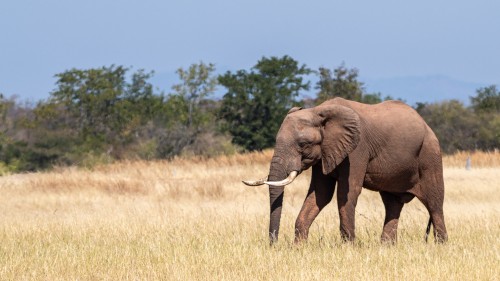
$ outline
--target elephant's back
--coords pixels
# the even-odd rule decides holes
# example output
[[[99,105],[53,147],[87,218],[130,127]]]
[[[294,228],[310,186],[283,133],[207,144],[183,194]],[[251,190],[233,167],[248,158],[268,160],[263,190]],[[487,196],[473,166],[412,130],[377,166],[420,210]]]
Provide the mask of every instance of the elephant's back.
[[[388,101],[373,105],[369,105],[358,103],[351,103],[347,101],[344,105],[348,106],[357,112],[360,117],[362,125],[361,131],[364,136],[365,145],[369,148],[371,157],[384,159],[385,164],[392,162],[397,163],[406,162],[410,163],[415,161],[427,133],[427,126],[425,122],[414,109],[400,101]]]
[[[426,123],[414,109],[401,101],[392,100],[372,105],[351,101],[340,98],[334,98],[331,102],[351,108],[357,113],[367,126],[367,129],[377,130],[381,133],[386,134],[385,137],[393,136],[396,134],[406,132],[406,133],[413,132],[411,135],[415,140],[421,137],[420,141],[422,141],[426,131]]]

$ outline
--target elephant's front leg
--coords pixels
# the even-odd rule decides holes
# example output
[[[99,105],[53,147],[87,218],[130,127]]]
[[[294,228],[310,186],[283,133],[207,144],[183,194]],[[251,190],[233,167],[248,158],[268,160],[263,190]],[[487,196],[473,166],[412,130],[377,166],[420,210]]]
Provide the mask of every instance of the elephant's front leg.
[[[340,228],[341,236],[344,241],[353,241],[355,238],[355,210],[358,198],[361,191],[361,186],[349,186],[345,184],[342,184],[339,182],[337,193],[337,197],[339,213],[340,223]]]
[[[313,167],[311,182],[307,197],[304,202],[295,224],[295,244],[308,239],[307,238],[311,224],[320,212],[332,199],[335,188],[336,180],[332,177],[323,175],[321,165],[322,164],[318,164]]]
[[[350,167],[347,162],[341,168],[341,175],[339,179],[337,190],[337,200],[339,212],[341,237],[345,241],[353,241],[355,238],[355,210],[358,198],[361,192],[365,170],[361,169],[357,170]]]

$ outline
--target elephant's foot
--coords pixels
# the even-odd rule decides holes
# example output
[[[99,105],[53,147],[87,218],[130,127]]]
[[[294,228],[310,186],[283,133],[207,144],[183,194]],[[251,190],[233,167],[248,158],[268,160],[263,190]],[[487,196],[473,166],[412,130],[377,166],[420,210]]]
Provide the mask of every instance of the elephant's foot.
[[[390,235],[386,233],[383,233],[381,237],[381,243],[385,245],[395,245],[397,243],[397,239],[396,235]]]
[[[434,229],[433,234],[434,232],[435,243],[437,243],[441,244],[447,242],[448,238],[447,232],[446,229],[444,222],[444,218],[442,213],[442,209],[438,212],[430,212],[431,216],[429,223],[428,228],[426,232],[426,237],[429,230],[429,228],[431,224],[431,222]]]
[[[302,229],[296,228],[295,233],[295,235],[294,244],[299,245],[297,244],[302,244],[306,242],[308,238],[308,230],[304,229]]]
[[[354,242],[355,238],[355,235],[353,229],[352,231],[346,230],[347,229],[341,227],[340,231],[343,242],[350,243]]]
[[[397,235],[398,219],[394,219],[385,223],[381,237],[381,242],[384,244],[392,244],[392,245],[396,244],[397,240]]]
[[[435,237],[435,242],[441,244],[443,244],[447,242],[448,240],[448,236],[446,232],[440,231],[435,231],[434,235]]]

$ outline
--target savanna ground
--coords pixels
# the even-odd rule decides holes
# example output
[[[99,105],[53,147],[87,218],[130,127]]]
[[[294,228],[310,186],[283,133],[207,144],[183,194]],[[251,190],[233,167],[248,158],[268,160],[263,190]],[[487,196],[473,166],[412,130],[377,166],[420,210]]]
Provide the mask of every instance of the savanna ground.
[[[338,214],[335,200],[324,209],[312,226],[308,244],[293,246],[294,222],[307,190],[310,173],[306,172],[286,188],[280,240],[276,246],[270,248],[267,235],[269,203],[266,187],[245,187],[240,180],[257,178],[266,175],[272,151],[205,160],[197,159],[185,160],[179,159],[168,162],[122,162],[92,169],[62,168],[51,172],[13,175],[0,177],[0,280],[324,280],[500,280],[500,153],[478,153],[472,155],[472,170],[464,170],[466,153],[445,157],[445,215],[450,240],[445,246],[423,241],[428,214],[422,204],[415,199],[404,207],[400,221],[398,245],[392,246],[379,243],[384,213],[382,202],[377,193],[365,189],[359,199],[356,216],[357,240],[354,244],[342,244],[338,228]]]

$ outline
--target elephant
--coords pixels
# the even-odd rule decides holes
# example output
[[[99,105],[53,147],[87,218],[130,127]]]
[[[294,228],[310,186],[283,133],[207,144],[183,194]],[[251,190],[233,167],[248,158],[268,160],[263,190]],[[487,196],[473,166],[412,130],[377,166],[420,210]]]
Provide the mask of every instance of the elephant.
[[[312,174],[309,189],[295,223],[295,243],[307,240],[310,226],[319,213],[332,199],[336,185],[341,238],[347,242],[355,240],[355,209],[357,201],[363,187],[370,190],[379,192],[385,208],[385,218],[381,238],[381,242],[396,243],[398,222],[403,205],[416,197],[421,201],[428,211],[430,216],[425,235],[426,242],[432,223],[434,230],[434,241],[443,244],[448,238],[443,214],[444,186],[442,158],[438,139],[432,130],[414,109],[400,101],[386,101],[372,105],[365,104],[340,98],[333,98],[315,107],[304,109],[297,106],[289,110],[277,134],[275,149],[271,162],[268,176],[259,180],[242,181],[247,185],[254,186],[268,184],[269,188],[270,208],[269,237],[271,245],[278,240],[283,199],[285,186],[289,184],[302,172],[312,167]]]

